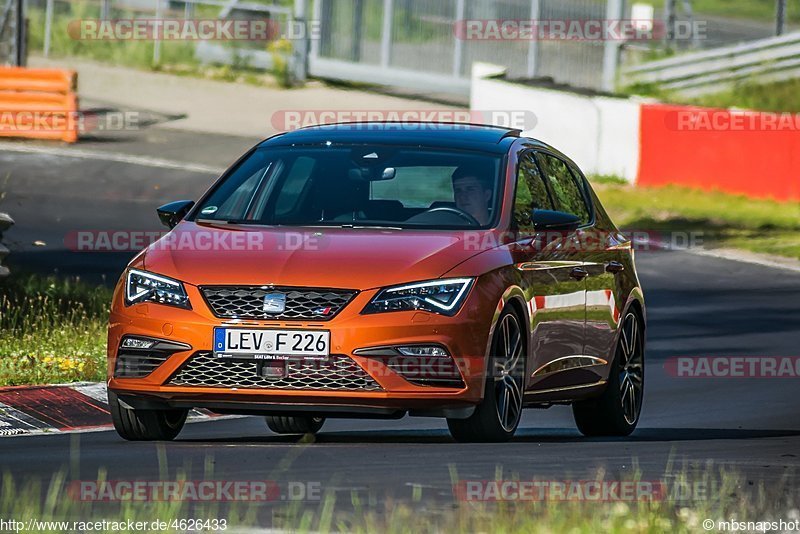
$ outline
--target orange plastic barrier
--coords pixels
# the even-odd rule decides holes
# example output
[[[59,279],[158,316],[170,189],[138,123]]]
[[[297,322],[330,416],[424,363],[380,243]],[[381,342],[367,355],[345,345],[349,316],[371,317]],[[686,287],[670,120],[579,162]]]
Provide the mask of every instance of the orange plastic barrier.
[[[800,117],[793,114],[780,114],[667,105],[647,105],[641,107],[640,160],[637,184],[645,186],[661,186],[671,184],[744,195],[754,198],[771,198],[782,201],[800,201]]]
[[[0,136],[9,137],[21,137],[37,139],[54,139],[72,143],[77,141],[80,118],[78,113],[77,82],[77,74],[73,71],[53,69],[32,69],[17,67],[0,67]]]

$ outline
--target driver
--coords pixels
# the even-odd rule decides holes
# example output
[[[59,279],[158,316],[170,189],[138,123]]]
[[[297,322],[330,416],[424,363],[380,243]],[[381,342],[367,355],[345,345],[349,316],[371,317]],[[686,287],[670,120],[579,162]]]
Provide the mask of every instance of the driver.
[[[456,169],[452,176],[454,199],[456,207],[472,216],[483,226],[488,225],[490,218],[490,205],[492,194],[492,189],[489,183],[489,173],[481,172],[480,168],[462,166]]]

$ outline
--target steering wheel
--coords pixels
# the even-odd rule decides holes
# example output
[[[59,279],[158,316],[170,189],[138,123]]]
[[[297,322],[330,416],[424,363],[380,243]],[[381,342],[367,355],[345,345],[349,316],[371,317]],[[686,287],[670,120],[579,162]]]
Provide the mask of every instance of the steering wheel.
[[[480,222],[467,212],[456,207],[444,206],[433,208],[426,211],[425,214],[429,214],[439,212],[447,212],[452,213],[467,221],[470,225],[475,226],[481,226]]]

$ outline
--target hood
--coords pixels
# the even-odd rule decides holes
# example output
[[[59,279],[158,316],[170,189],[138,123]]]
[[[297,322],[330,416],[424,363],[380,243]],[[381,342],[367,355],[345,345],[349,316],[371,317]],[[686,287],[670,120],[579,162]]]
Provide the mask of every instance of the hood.
[[[341,288],[362,290],[419,280],[438,278],[452,268],[479,252],[478,247],[468,246],[486,232],[437,231],[337,228],[283,228],[248,226],[201,225],[185,221],[147,249],[144,264],[145,269],[195,285],[278,285]]]

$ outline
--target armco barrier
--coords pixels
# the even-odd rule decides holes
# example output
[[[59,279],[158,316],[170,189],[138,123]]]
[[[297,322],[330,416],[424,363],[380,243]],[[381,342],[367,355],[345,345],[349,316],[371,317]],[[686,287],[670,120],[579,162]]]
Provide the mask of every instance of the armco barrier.
[[[794,128],[780,129],[738,128],[725,126],[740,124],[764,124],[765,113],[655,104],[644,104],[641,109],[639,170],[637,184],[644,186],[661,186],[670,184],[743,195],[755,198],[771,198],[782,201],[800,201],[800,182],[797,171],[800,160],[800,133]]]
[[[74,71],[51,69],[31,69],[20,67],[0,67],[0,136],[61,140],[72,143],[78,140],[78,101],[76,93],[77,75]]]
[[[10,216],[4,213],[0,213],[0,280],[8,276],[9,272],[8,268],[2,265],[2,262],[9,253],[9,250],[3,245],[1,240],[3,232],[15,223]]]

